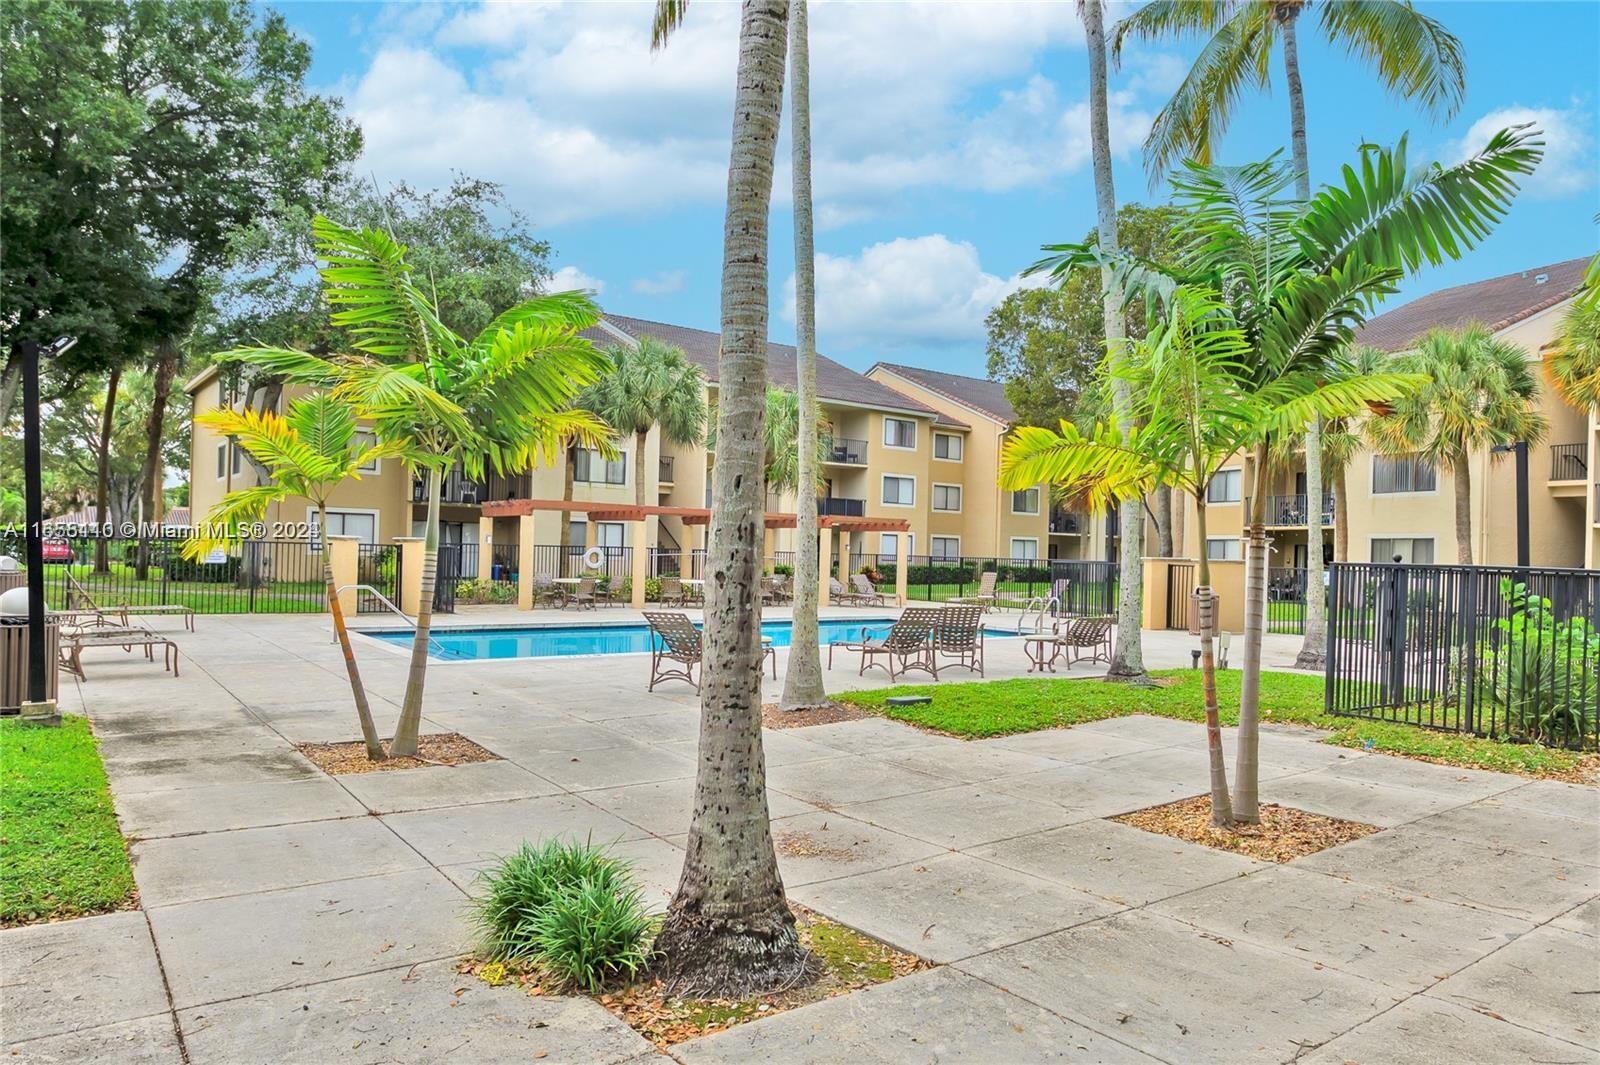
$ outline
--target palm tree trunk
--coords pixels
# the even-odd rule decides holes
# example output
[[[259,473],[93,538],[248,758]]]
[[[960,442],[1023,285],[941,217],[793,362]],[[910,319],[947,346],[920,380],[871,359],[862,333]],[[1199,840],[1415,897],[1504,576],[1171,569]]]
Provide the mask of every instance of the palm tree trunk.
[[[788,9],[787,0],[745,0],[742,11],[724,240],[718,427],[709,563],[707,569],[701,722],[693,814],[682,875],[656,943],[662,973],[676,993],[732,998],[804,981],[814,970],[812,958],[799,942],[778,871],[769,820],[761,732],[760,598],[757,588],[763,532],[763,475],[768,289],[768,220],[775,150],[781,115]]]
[[[1303,87],[1301,78],[1297,44],[1296,21],[1303,7],[1299,4],[1283,4],[1276,9],[1281,23],[1281,37],[1284,51],[1285,77],[1289,102],[1291,127],[1291,151],[1296,173],[1296,197],[1303,203],[1311,199]]]
[[[323,531],[323,571],[330,612],[335,632],[343,654],[364,742],[369,760],[382,761],[388,757],[377,734],[368,699],[360,676],[333,573],[329,544],[325,532],[328,528],[325,503],[318,502],[318,529]]]
[[[1173,494],[1170,486],[1162,485],[1156,489],[1154,510],[1158,541],[1158,553],[1160,557],[1169,558],[1174,556],[1174,519]]]
[[[1455,526],[1458,562],[1463,565],[1471,565],[1473,561],[1471,518],[1471,474],[1469,457],[1466,451],[1457,449],[1452,456],[1452,465],[1455,495]]]
[[[436,578],[439,538],[439,520],[442,490],[442,470],[431,466],[428,471],[429,494],[424,539],[424,553],[420,595],[407,683],[401,712],[390,748],[391,755],[397,757],[416,757],[431,634],[431,622]]]
[[[636,502],[642,506],[652,501],[647,499],[645,487],[646,481],[646,443],[648,430],[636,431],[635,438],[635,468]]]
[[[1232,812],[1237,822],[1259,823],[1258,797],[1259,791],[1259,703],[1262,645],[1265,628],[1268,552],[1270,547],[1265,533],[1266,491],[1268,480],[1268,447],[1263,443],[1255,447],[1255,476],[1251,500],[1245,560],[1245,626],[1241,673],[1241,692]]]
[[[1339,465],[1334,472],[1335,548],[1335,560],[1342,562],[1349,561],[1349,525],[1347,479],[1346,465]]]
[[[559,577],[567,575],[568,544],[571,536],[572,512],[568,510],[561,510],[558,531],[558,551],[554,576]],[[568,447],[565,453],[564,462],[563,501],[569,502],[573,501],[575,480],[575,459],[572,447]]]
[[[1306,451],[1307,523],[1307,572],[1305,586],[1305,621],[1303,642],[1295,662],[1295,668],[1320,671],[1324,668],[1326,653],[1326,596],[1324,590],[1324,528],[1322,518],[1323,474],[1321,456],[1322,435],[1320,418],[1314,418],[1305,438]]]
[[[1212,825],[1227,828],[1234,823],[1223,748],[1215,676],[1216,605],[1214,592],[1210,586],[1209,562],[1204,547],[1206,540],[1206,506],[1203,491],[1195,494],[1198,543],[1202,546],[1198,554],[1198,582],[1193,594],[1200,632],[1202,677],[1210,785]]]
[[[95,522],[101,527],[101,533],[96,540],[93,573],[109,573],[109,532],[105,529],[111,522],[109,511],[110,450],[116,402],[122,369],[115,365],[109,372],[96,457],[97,469]]]
[[[828,702],[822,675],[818,628],[818,533],[815,485],[817,481],[817,415],[815,325],[815,283],[810,138],[807,0],[792,0],[790,20],[790,98],[792,113],[793,174],[798,398],[799,411],[797,433],[798,461],[794,570],[795,580],[791,644],[780,707],[785,710],[812,708]]]
[[[1107,110],[1107,71],[1102,0],[1086,0],[1082,7],[1089,61],[1091,137],[1100,247],[1111,253],[1119,247]],[[1149,682],[1142,658],[1141,624],[1143,525],[1143,501],[1134,497],[1120,503],[1119,596],[1116,643],[1107,678],[1126,681]],[[1126,338],[1121,288],[1106,270],[1102,272],[1103,314],[1108,351],[1118,352]],[[1131,393],[1125,381],[1113,379],[1113,411],[1125,434],[1128,427],[1132,408]]]
[[[142,520],[153,523],[157,517],[157,503],[165,470],[161,455],[165,413],[172,385],[178,369],[180,351],[176,338],[168,337],[159,342],[153,378],[152,404],[146,422],[146,452],[141,471],[141,496],[143,503]],[[148,579],[150,556],[147,537],[140,535],[135,577],[142,581]]]

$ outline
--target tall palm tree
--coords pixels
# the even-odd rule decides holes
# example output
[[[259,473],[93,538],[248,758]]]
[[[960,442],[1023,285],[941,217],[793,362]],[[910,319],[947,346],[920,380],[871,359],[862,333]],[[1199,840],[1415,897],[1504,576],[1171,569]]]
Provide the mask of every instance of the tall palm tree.
[[[790,0],[790,85],[793,210],[794,214],[797,378],[799,411],[797,417],[797,485],[817,482],[821,467],[816,461],[818,400],[816,383],[814,238],[810,132],[808,0]],[[797,494],[791,643],[784,686],[778,705],[785,711],[818,707],[828,701],[822,677],[818,624],[819,594],[818,519],[815,492],[802,491]]]
[[[1600,255],[1588,267],[1583,286],[1574,302],[1567,310],[1559,327],[1554,348],[1546,358],[1546,363],[1554,383],[1568,401],[1581,409],[1592,411],[1600,407]]]
[[[763,453],[768,311],[768,219],[785,68],[788,0],[745,0],[742,7],[724,233],[716,457],[707,573],[701,721],[694,803],[683,872],[655,945],[665,977],[679,992],[732,997],[802,982],[815,971],[813,959],[799,941],[777,866],[766,797],[761,717],[760,572],[764,506]],[[659,44],[684,17],[684,0],[662,0],[652,38]]]
[[[1099,243],[1109,256],[1119,253],[1117,213],[1109,137],[1107,64],[1103,0],[1081,0],[1080,9],[1085,26],[1090,76],[1089,81],[1091,141]],[[1119,597],[1115,647],[1107,675],[1111,679],[1140,683],[1149,683],[1142,657],[1143,496],[1128,496],[1119,502]],[[1103,322],[1108,351],[1115,357],[1127,339],[1123,288],[1113,271],[1102,269]],[[1112,412],[1125,431],[1136,423],[1132,415],[1133,400],[1127,380],[1115,377],[1111,379]]]
[[[437,564],[442,476],[459,463],[469,476],[520,471],[540,460],[557,461],[572,441],[614,454],[607,427],[587,411],[571,409],[574,398],[607,370],[607,358],[578,333],[598,321],[598,310],[581,291],[536,296],[501,313],[471,341],[442,323],[432,300],[412,278],[403,247],[380,229],[351,229],[320,216],[313,222],[326,298],[335,309],[330,321],[346,331],[355,353],[328,357],[282,348],[239,348],[218,356],[220,360],[247,363],[286,380],[328,389],[372,422],[378,440],[403,444],[410,464],[427,475],[428,493],[421,592],[406,691],[390,754],[415,756],[422,711]]]
[[[1207,163],[1230,123],[1241,92],[1247,85],[1267,90],[1272,50],[1281,44],[1289,107],[1291,152],[1295,170],[1297,199],[1304,203],[1311,196],[1304,97],[1297,35],[1300,18],[1312,4],[1308,0],[1154,0],[1121,22],[1114,31],[1113,50],[1118,56],[1125,40],[1210,35],[1188,76],[1156,118],[1145,144],[1146,163],[1153,179],[1165,173],[1177,159],[1187,157]],[[1371,65],[1385,88],[1399,97],[1418,101],[1429,116],[1445,122],[1456,113],[1464,94],[1464,57],[1461,42],[1435,20],[1417,11],[1408,0],[1325,0],[1319,6],[1319,28],[1328,41]],[[1302,669],[1322,669],[1326,645],[1325,597],[1314,591],[1323,587],[1322,462],[1321,423],[1313,420],[1305,437],[1309,595],[1304,640],[1295,664]],[[1255,566],[1266,567],[1266,466],[1258,460],[1250,510],[1248,549]]]
[[[808,428],[801,416],[802,404],[796,392],[769,384],[765,399],[763,459],[767,491],[774,494],[791,492],[801,499],[810,494],[815,505],[815,492],[826,483],[821,466],[832,447],[831,435],[819,416],[814,415]],[[799,491],[809,471],[811,493]],[[808,434],[811,439],[809,462],[802,441]]]
[[[232,535],[242,526],[262,520],[269,506],[293,496],[311,501],[317,509],[319,530],[328,529],[327,508],[330,495],[342,482],[360,478],[362,468],[383,457],[404,457],[407,451],[403,442],[363,443],[367,438],[356,433],[356,413],[350,405],[326,392],[315,392],[291,402],[285,417],[269,411],[218,409],[197,416],[195,422],[230,438],[253,458],[269,479],[265,483],[229,493],[213,509],[184,548],[184,556],[197,560],[238,537]],[[349,635],[332,568],[330,551],[324,542],[322,553],[325,587],[333,626],[342,652],[368,757],[376,762],[388,758],[378,736]]]
[[[1309,418],[1319,415],[1348,415],[1375,400],[1388,399],[1413,383],[1400,375],[1357,375],[1331,360],[1326,375],[1286,372],[1257,384],[1246,365],[1253,350],[1230,305],[1210,287],[1179,285],[1172,291],[1161,321],[1125,354],[1109,356],[1100,371],[1100,385],[1110,387],[1119,379],[1136,399],[1133,412],[1141,424],[1124,435],[1113,423],[1099,426],[1086,435],[1064,420],[1058,430],[1020,426],[1008,437],[1001,459],[1001,486],[1015,489],[1045,481],[1100,508],[1116,497],[1143,496],[1161,484],[1187,492],[1195,500],[1198,542],[1206,540],[1206,491],[1216,473],[1238,451],[1299,430]],[[1215,599],[1210,586],[1209,560],[1203,550],[1199,557],[1195,597],[1200,626],[1212,822],[1223,828],[1236,821],[1227,784],[1215,680]]]
[[[1515,198],[1518,177],[1531,172],[1543,155],[1537,131],[1523,125],[1495,134],[1484,149],[1452,167],[1433,164],[1413,174],[1408,170],[1404,137],[1394,150],[1364,147],[1360,167],[1346,166],[1340,184],[1326,187],[1302,203],[1285,197],[1297,175],[1274,159],[1239,167],[1206,166],[1191,161],[1173,181],[1175,205],[1187,215],[1188,244],[1172,269],[1085,245],[1046,246],[1055,254],[1032,269],[1050,269],[1058,279],[1080,264],[1110,265],[1133,295],[1142,296],[1153,312],[1160,313],[1177,285],[1204,285],[1223,295],[1251,347],[1251,358],[1242,369],[1258,390],[1287,374],[1319,375],[1350,344],[1369,307],[1394,291],[1397,281],[1424,265],[1458,258],[1490,232]],[[1260,657],[1266,607],[1265,549],[1246,570],[1246,601],[1234,815],[1244,822],[1258,821]],[[1268,440],[1253,444],[1259,470],[1264,463]]]
[[[1458,563],[1473,564],[1471,524],[1471,455],[1478,450],[1516,441],[1538,442],[1549,426],[1537,403],[1539,385],[1522,348],[1496,337],[1483,325],[1473,324],[1459,330],[1433,329],[1423,336],[1414,349],[1394,360],[1397,366],[1424,378],[1422,388],[1371,419],[1371,432],[1382,450],[1393,455],[1414,454],[1434,464],[1451,468],[1455,492],[1455,523]]]
[[[654,502],[646,497],[646,439],[652,425],[659,425],[662,441],[684,446],[698,446],[705,438],[707,415],[704,373],[698,365],[687,360],[681,348],[645,336],[636,347],[614,346],[607,351],[613,368],[580,396],[579,403],[620,434],[632,434],[635,442],[635,467],[636,501],[641,504]]]

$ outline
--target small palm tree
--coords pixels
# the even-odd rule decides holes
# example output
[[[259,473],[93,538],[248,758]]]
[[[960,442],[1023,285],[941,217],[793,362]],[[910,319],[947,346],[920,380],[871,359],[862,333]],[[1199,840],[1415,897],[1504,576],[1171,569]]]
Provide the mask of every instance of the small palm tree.
[[[1583,286],[1573,304],[1567,311],[1559,328],[1554,348],[1546,360],[1553,381],[1568,401],[1583,410],[1593,411],[1600,407],[1600,255],[1588,266]]]
[[[798,497],[805,495],[801,490],[801,404],[796,392],[768,385],[765,402],[764,435],[765,474],[768,493],[794,492]],[[809,465],[812,478],[810,489],[812,495],[826,483],[822,464],[832,452],[832,436],[821,416],[814,417],[812,437],[814,441]]]
[[[279,348],[242,348],[221,354],[219,359],[250,364],[290,381],[326,388],[372,422],[377,439],[403,446],[408,464],[426,473],[428,492],[421,594],[405,697],[390,754],[415,756],[422,711],[436,574],[443,475],[459,463],[470,476],[521,471],[541,460],[558,461],[573,442],[614,454],[609,430],[589,412],[570,407],[575,397],[610,368],[606,357],[579,333],[598,321],[598,309],[581,291],[536,296],[501,313],[469,341],[442,323],[432,300],[414,280],[403,247],[380,229],[355,230],[318,216],[312,226],[324,264],[320,270],[334,325],[346,330],[355,353],[328,357]]]
[[[635,469],[636,501],[641,504],[653,502],[645,497],[645,441],[652,425],[660,425],[662,441],[693,447],[705,440],[707,417],[704,374],[699,366],[687,360],[681,348],[646,337],[634,348],[616,346],[607,351],[613,368],[579,398],[579,402],[618,433],[635,436]]]
[[[1519,441],[1535,444],[1549,427],[1537,404],[1539,386],[1522,348],[1498,338],[1481,325],[1474,324],[1460,330],[1433,329],[1423,337],[1413,351],[1396,358],[1396,367],[1419,375],[1425,381],[1420,389],[1371,420],[1371,432],[1380,449],[1390,455],[1413,454],[1451,469],[1455,488],[1455,519],[1458,561],[1466,566],[1472,563],[1470,456],[1477,450]]]
[[[186,541],[183,556],[199,560],[218,547],[239,540],[238,529],[262,519],[269,506],[295,496],[311,501],[317,509],[319,530],[328,529],[327,506],[333,490],[346,481],[360,478],[362,468],[383,457],[407,457],[406,444],[396,441],[369,444],[356,430],[357,418],[351,405],[325,392],[315,392],[291,402],[284,417],[269,411],[218,409],[196,416],[195,423],[227,436],[252,457],[270,479],[264,484],[231,492],[211,510],[198,535]],[[334,629],[343,654],[368,758],[377,761],[388,757],[378,737],[349,636],[331,564],[330,553],[325,541],[322,549],[324,582]]]

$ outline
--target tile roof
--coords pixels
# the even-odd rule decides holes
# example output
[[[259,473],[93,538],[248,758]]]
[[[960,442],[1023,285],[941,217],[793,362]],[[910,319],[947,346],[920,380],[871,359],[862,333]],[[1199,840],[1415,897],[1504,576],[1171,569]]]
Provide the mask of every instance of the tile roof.
[[[1356,342],[1389,351],[1403,350],[1431,327],[1458,328],[1475,321],[1497,332],[1571,297],[1580,287],[1589,258],[1582,257],[1443,290],[1412,301],[1369,320],[1356,334]]]
[[[1016,419],[1015,409],[1006,397],[1003,383],[991,380],[884,362],[876,364],[927,389],[1008,425]]]
[[[702,367],[709,382],[717,381],[720,334],[713,332],[606,313],[601,326],[584,333],[600,346],[618,343],[620,337],[608,331],[607,326],[635,340],[648,336],[681,348],[689,359]],[[819,354],[817,358],[817,384],[819,397],[825,400],[932,415],[940,413],[932,408]],[[796,352],[793,346],[768,342],[768,378],[773,384],[792,390],[797,387]],[[937,420],[944,424],[961,426],[965,423],[941,416]]]

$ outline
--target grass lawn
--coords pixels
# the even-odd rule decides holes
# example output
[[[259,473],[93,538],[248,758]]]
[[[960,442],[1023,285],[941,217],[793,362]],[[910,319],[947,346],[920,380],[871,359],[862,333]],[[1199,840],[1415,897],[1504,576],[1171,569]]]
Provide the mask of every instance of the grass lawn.
[[[325,593],[318,563],[312,580],[269,580],[253,590],[228,582],[193,580],[166,580],[162,567],[153,565],[146,580],[138,580],[134,565],[112,560],[109,573],[95,574],[87,561],[69,566],[53,565],[46,566],[46,601],[53,610],[68,607],[70,574],[103,609],[122,604],[133,606],[156,605],[185,605],[201,613],[317,613],[325,608]]]
[[[122,909],[134,900],[134,883],[124,841],[120,833],[97,745],[86,717],[66,716],[60,728],[44,728],[0,720],[0,926]]]
[[[1151,672],[1166,683],[1146,689],[1088,679],[1027,678],[843,692],[835,698],[914,725],[965,738],[981,738],[1069,726],[1136,713],[1200,722],[1204,719],[1200,670],[1182,669]],[[1361,721],[1327,715],[1323,708],[1323,680],[1318,676],[1264,671],[1261,694],[1262,721],[1313,726],[1335,731],[1325,742],[1476,768],[1573,781],[1590,781],[1598,761],[1595,755],[1438,732],[1401,724]],[[1217,674],[1220,715],[1224,725],[1236,724],[1241,675],[1237,669]],[[886,698],[899,695],[933,695],[931,704],[887,707]]]

